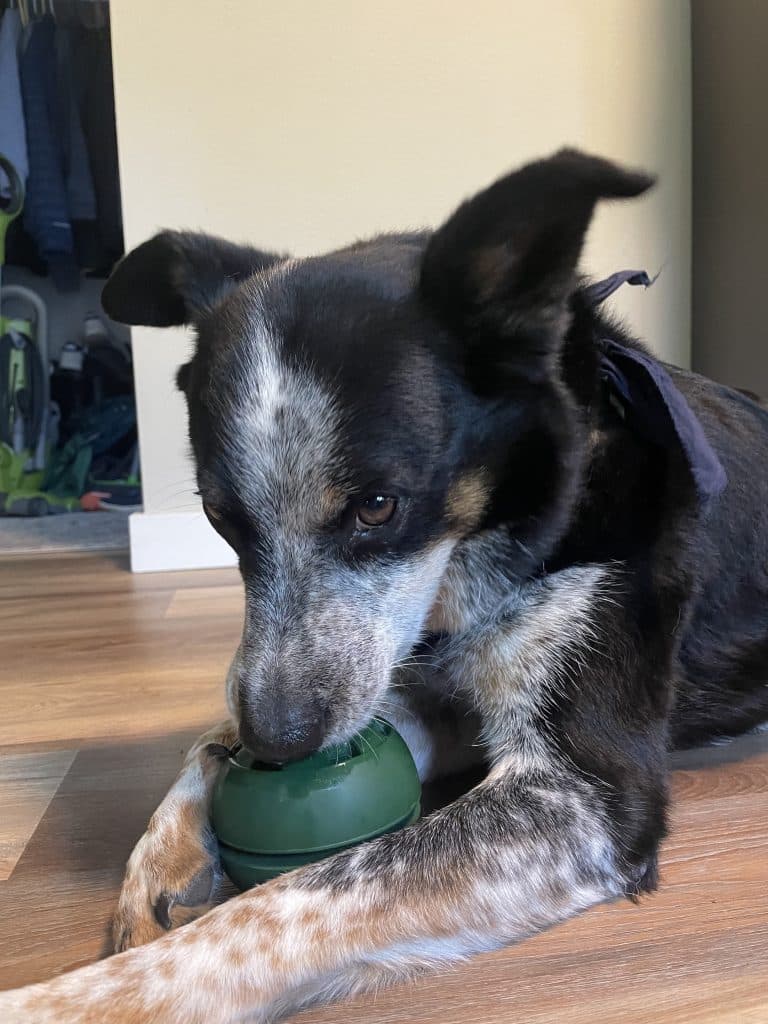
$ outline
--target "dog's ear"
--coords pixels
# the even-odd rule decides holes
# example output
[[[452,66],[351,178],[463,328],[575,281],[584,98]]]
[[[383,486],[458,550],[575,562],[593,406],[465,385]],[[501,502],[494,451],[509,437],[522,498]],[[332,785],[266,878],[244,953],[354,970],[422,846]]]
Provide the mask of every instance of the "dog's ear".
[[[650,187],[654,179],[645,173],[626,170],[610,162],[566,148],[550,158],[526,165],[464,203],[432,237],[424,255],[420,280],[422,294],[441,319],[464,336],[468,344],[476,347],[475,355],[514,373],[532,377],[544,372],[564,333],[568,299],[573,290],[578,258],[597,200],[638,196]]]
[[[117,322],[166,327],[194,322],[220,300],[228,290],[257,271],[282,260],[282,256],[235,244],[200,233],[165,231],[140,245],[121,259],[113,271],[102,292],[102,304],[108,315]]]

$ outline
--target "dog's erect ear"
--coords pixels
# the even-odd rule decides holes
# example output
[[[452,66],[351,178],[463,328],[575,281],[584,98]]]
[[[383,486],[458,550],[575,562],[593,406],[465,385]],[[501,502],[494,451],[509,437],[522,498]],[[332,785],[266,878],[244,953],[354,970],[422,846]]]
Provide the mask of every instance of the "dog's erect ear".
[[[152,326],[172,326],[193,322],[217,303],[229,289],[255,272],[279,261],[285,257],[232,243],[200,233],[164,231],[131,251],[117,264],[102,292],[102,304],[108,315],[119,322]]]
[[[515,363],[522,372],[536,373],[535,357],[555,351],[564,330],[564,315],[586,231],[597,200],[637,196],[650,187],[654,179],[644,173],[626,170],[607,161],[565,148],[550,158],[526,165],[464,203],[432,237],[426,250],[421,271],[421,293],[442,319],[465,332],[468,341],[507,343],[503,361]]]

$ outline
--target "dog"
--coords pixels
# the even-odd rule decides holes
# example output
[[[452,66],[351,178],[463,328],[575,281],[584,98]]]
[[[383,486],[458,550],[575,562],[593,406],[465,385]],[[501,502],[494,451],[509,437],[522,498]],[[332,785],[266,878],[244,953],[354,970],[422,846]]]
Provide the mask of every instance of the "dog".
[[[130,324],[195,326],[197,348],[177,378],[186,399],[199,489],[209,522],[236,551],[247,597],[243,634],[226,681],[230,718],[200,738],[130,858],[115,923],[116,957],[0,998],[0,1020],[61,1024],[268,1021],[299,1007],[409,978],[473,953],[515,942],[598,903],[653,891],[666,818],[669,751],[746,732],[768,719],[768,477],[764,471],[768,412],[744,395],[660,362],[600,310],[606,291],[579,276],[578,256],[597,201],[638,197],[654,183],[652,177],[570,149],[512,172],[464,203],[436,232],[383,235],[321,257],[298,260],[193,234],[165,231],[124,257],[103,292],[109,315]],[[411,747],[422,779],[440,778],[479,762],[482,780],[452,803],[404,829],[290,873],[212,907],[218,867],[207,817],[213,788],[229,749],[239,740],[267,760],[289,760],[347,738],[376,714],[394,722]]]

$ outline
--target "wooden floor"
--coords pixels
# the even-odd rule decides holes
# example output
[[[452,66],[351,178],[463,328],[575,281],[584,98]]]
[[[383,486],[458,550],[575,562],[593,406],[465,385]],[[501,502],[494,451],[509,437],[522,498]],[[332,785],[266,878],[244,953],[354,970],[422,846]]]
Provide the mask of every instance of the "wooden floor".
[[[176,771],[188,740],[222,715],[223,674],[240,632],[241,597],[235,573],[225,571],[131,576],[120,557],[95,556],[0,562],[0,988],[28,983],[101,956],[125,858]],[[672,834],[664,846],[661,891],[637,907],[625,902],[600,908],[512,949],[487,956],[415,987],[382,993],[376,999],[302,1015],[301,1022],[439,1022],[443,1024],[533,1024],[539,1022],[690,1024],[694,1022],[768,1023],[768,734],[690,756],[674,777],[675,806]]]

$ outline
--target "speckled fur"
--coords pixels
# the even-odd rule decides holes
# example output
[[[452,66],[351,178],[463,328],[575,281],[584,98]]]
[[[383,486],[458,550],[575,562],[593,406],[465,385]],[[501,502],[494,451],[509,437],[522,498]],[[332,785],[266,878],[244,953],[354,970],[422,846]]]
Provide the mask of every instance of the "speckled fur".
[[[165,232],[127,256],[104,291],[106,310],[131,323],[193,323],[199,336],[195,356],[178,376],[188,402],[199,484],[211,521],[238,553],[247,605],[243,636],[226,681],[231,720],[200,739],[131,858],[115,924],[117,957],[27,989],[0,995],[0,1020],[9,1024],[188,1024],[272,1021],[295,1008],[405,979],[532,934],[602,900],[648,892],[657,884],[657,856],[666,828],[667,759],[670,748],[753,728],[768,717],[768,480],[764,471],[768,413],[748,397],[671,368],[730,476],[727,491],[707,507],[699,503],[682,448],[650,443],[606,396],[599,368],[599,339],[608,337],[630,349],[640,344],[588,305],[577,274],[578,255],[596,201],[642,194],[652,180],[571,150],[504,177],[466,203],[437,232],[384,236],[317,259],[298,261],[193,235]],[[390,717],[403,730],[424,779],[449,775],[479,761],[486,777],[454,802],[407,827],[215,906],[217,869],[207,812],[223,751],[236,737],[289,752],[343,738],[373,713]],[[397,495],[397,514],[385,526],[359,531],[353,511],[369,493]]]

